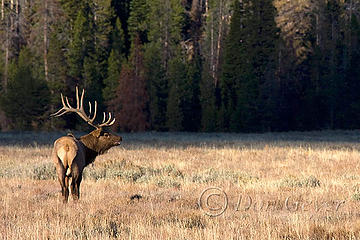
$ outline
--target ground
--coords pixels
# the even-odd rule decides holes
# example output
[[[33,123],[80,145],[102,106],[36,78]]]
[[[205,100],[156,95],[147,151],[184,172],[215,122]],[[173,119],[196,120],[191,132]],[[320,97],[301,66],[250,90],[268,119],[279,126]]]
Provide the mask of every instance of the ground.
[[[0,133],[0,239],[213,239],[360,239],[360,133],[356,131],[327,131],[323,132],[257,134],[233,134],[153,133],[123,134],[122,145],[97,158],[94,164],[86,168],[81,186],[81,196],[78,202],[72,200],[67,204],[62,203],[59,184],[56,179],[55,170],[50,158],[53,140],[65,133]]]

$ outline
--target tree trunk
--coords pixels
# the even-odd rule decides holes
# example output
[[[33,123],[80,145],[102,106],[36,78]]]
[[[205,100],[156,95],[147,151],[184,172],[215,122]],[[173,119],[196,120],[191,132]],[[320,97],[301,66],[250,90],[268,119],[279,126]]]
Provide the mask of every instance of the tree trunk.
[[[220,62],[220,51],[222,42],[221,41],[223,33],[223,22],[224,18],[223,13],[223,0],[220,0],[220,7],[219,22],[218,33],[217,46],[216,63],[215,70],[216,68],[215,81],[215,86],[217,86],[218,82],[218,78],[217,73],[219,68]]]
[[[215,59],[214,38],[214,20],[212,17],[211,28],[211,55],[210,57],[211,71],[212,74],[211,74],[214,80],[216,79],[216,63]],[[216,85],[216,81],[214,84]]]
[[[193,21],[196,20],[199,10],[199,4],[200,6],[199,0],[193,0],[192,3],[191,12],[191,16]]]
[[[164,40],[163,61],[163,66],[166,72],[167,75],[168,73],[168,62],[170,57],[169,40],[170,36],[169,23],[170,23],[169,14],[171,10],[170,2],[168,1],[166,1],[166,13],[167,11],[165,22],[165,32]]]
[[[48,7],[47,0],[44,0],[44,20],[43,35],[44,47],[43,51],[44,65],[44,69],[45,79],[47,83],[49,81],[48,76],[48,59],[47,55],[48,51]]]
[[[4,69],[5,67],[4,72],[4,81],[3,86],[6,93],[7,88],[8,76],[8,65],[9,61],[8,63],[9,57],[9,34],[7,30],[6,36],[5,53],[5,64]]]
[[[5,0],[2,0],[1,5],[1,20],[4,20],[4,14]]]

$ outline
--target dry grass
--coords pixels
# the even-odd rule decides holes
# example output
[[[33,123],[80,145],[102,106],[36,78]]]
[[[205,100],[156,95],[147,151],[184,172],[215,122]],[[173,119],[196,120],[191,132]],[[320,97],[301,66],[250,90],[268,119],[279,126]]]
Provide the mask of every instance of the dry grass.
[[[54,167],[50,161],[51,143],[59,134],[32,133],[0,133],[0,235],[2,239],[210,239],[360,239],[360,136],[355,132],[311,132],[306,133],[272,134],[151,134],[125,134],[123,146],[112,149],[97,159],[94,165],[86,168],[84,180],[81,186],[81,198],[79,202],[70,201],[67,205],[62,204],[60,197],[60,188],[55,176]],[[218,186],[226,192],[228,199],[228,207],[223,214],[217,217],[208,217],[199,206],[198,201],[203,190],[211,186]],[[215,208],[221,206],[224,199],[216,194],[209,198],[209,205]]]

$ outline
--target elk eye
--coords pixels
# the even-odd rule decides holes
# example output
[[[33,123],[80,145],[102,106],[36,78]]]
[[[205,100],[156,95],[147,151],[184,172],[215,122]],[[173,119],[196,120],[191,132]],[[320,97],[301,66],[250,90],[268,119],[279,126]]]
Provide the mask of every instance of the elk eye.
[[[105,138],[106,137],[109,137],[109,134],[108,133],[104,133]]]

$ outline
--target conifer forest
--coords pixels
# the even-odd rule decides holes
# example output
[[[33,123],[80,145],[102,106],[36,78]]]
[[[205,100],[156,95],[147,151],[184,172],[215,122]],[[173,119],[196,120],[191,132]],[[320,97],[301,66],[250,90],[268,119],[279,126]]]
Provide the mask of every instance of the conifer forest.
[[[85,102],[97,100],[99,111],[112,112],[117,120],[113,130],[120,131],[263,132],[282,131],[299,131],[333,129],[360,129],[360,0],[144,0],[0,0],[0,130],[30,130],[81,129],[86,127],[77,117],[70,114],[60,118],[50,118],[50,114],[61,108],[60,92],[69,97],[71,104],[75,105],[75,86],[85,89]]]

